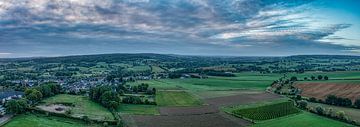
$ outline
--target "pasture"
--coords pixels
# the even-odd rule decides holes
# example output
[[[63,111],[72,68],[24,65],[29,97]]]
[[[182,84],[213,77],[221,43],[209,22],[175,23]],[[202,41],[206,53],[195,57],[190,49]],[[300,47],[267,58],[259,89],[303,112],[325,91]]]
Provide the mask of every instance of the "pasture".
[[[42,101],[47,105],[53,104],[70,103],[74,105],[75,106],[70,108],[71,112],[71,116],[76,117],[81,117],[84,115],[88,116],[90,119],[99,120],[113,120],[114,118],[113,116],[108,110],[97,103],[92,101],[87,97],[83,96],[72,95],[64,94],[61,94],[48,98]]]

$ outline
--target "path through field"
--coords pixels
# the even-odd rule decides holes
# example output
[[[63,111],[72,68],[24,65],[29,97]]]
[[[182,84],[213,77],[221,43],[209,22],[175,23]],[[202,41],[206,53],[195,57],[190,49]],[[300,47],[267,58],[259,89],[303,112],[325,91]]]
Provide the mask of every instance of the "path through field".
[[[251,124],[251,122],[229,115],[219,110],[220,106],[227,106],[241,104],[245,104],[254,102],[270,100],[280,98],[280,96],[269,93],[259,93],[255,94],[244,94],[229,96],[206,99],[202,100],[209,105],[200,106],[186,107],[160,107],[160,115],[122,115],[122,117],[126,123],[130,127],[191,127],[232,127],[247,126]]]

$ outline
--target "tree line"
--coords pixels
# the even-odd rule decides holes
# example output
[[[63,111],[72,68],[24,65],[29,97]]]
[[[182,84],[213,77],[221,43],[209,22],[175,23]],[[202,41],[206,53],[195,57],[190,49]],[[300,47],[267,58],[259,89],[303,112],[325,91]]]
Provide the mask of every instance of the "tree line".
[[[32,88],[26,89],[24,92],[24,98],[18,99],[14,99],[7,101],[5,105],[7,113],[8,112],[18,114],[24,113],[28,107],[39,102],[44,98],[50,97],[60,93],[61,92],[61,88],[60,85],[53,83],[48,83]]]

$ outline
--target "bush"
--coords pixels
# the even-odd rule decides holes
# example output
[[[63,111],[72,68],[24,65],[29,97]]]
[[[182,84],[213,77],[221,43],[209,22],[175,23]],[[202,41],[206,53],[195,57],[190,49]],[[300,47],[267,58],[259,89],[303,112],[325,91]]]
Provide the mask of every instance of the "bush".
[[[316,113],[320,115],[324,115],[324,111],[325,111],[323,107],[319,106],[318,105],[315,109]]]
[[[354,105],[355,107],[360,109],[360,98],[358,99],[356,99]]]
[[[339,120],[344,120],[345,119],[345,115],[346,115],[344,111],[340,111],[336,112],[336,118],[341,119]]]
[[[109,126],[107,122],[104,122],[103,125],[104,127],[108,127]]]
[[[310,100],[308,101],[313,102],[317,102],[317,99],[313,97],[312,97],[308,99]]]
[[[326,98],[325,103],[327,104],[339,106],[343,106],[350,107],[352,105],[352,101],[350,99],[346,98],[337,97],[334,95],[330,95]]]
[[[303,100],[301,101],[299,101],[298,104],[299,108],[304,109],[308,108],[307,107],[307,102]]]

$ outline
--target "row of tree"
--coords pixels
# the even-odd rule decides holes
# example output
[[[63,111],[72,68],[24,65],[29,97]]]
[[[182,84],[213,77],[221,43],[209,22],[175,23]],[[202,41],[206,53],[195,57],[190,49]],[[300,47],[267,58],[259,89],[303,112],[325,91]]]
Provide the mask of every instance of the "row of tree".
[[[141,104],[152,105],[156,105],[156,102],[152,101],[150,101],[147,99],[143,100],[139,97],[135,96],[127,96],[122,99],[122,103],[129,104]]]
[[[27,89],[26,89],[24,93],[26,98],[33,103],[39,102],[43,98],[45,98],[53,96],[60,93],[61,91],[61,86],[57,84],[53,83],[47,83],[33,88]]]
[[[330,95],[324,100],[326,101],[320,100],[322,99],[317,100],[317,99],[313,97],[309,98],[309,101],[312,102],[323,103],[331,105],[341,106],[346,107],[350,107],[359,108],[360,110],[360,98],[356,99],[354,103],[353,103],[351,99],[347,98],[344,98],[338,97],[334,95]]]
[[[327,108],[327,109],[322,107],[322,106],[311,107],[306,106],[308,105],[306,101],[304,100],[299,100],[301,101],[297,101],[297,106],[302,109],[307,110],[310,112],[323,116],[338,120],[349,123],[349,124],[358,125],[359,125],[356,121],[351,119],[350,117],[346,116],[345,112],[343,111],[336,111],[336,112],[331,108]]]
[[[115,109],[120,105],[121,99],[119,98],[119,94],[115,91],[109,86],[98,86],[90,89],[89,94],[90,99],[98,103],[99,103],[105,107],[109,108],[110,109]]]
[[[312,80],[329,80],[329,77],[327,76],[318,75],[317,77],[313,76],[310,77],[310,79],[307,77],[304,77],[304,80],[310,80],[311,79]],[[298,81],[298,78],[296,76],[292,76],[290,79],[290,81]]]

